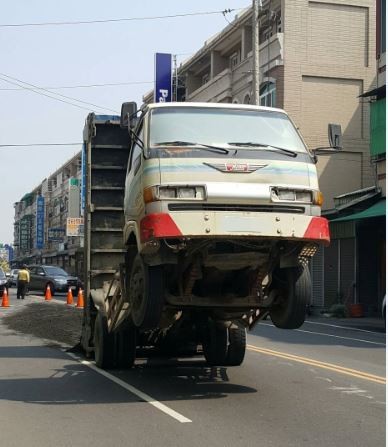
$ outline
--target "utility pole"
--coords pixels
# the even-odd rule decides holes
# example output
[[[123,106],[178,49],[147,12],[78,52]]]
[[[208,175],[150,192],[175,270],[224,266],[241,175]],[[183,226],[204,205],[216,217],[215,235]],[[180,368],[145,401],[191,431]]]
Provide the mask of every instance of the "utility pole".
[[[252,103],[259,106],[260,100],[260,74],[259,51],[259,5],[261,8],[261,0],[252,0],[252,7],[253,11],[252,18],[252,54],[253,59],[252,72],[253,76],[252,83]]]
[[[177,59],[177,55],[174,54],[173,56],[174,70],[174,79],[175,79],[173,95],[173,101],[178,101],[178,95],[177,97],[178,87],[178,78]]]

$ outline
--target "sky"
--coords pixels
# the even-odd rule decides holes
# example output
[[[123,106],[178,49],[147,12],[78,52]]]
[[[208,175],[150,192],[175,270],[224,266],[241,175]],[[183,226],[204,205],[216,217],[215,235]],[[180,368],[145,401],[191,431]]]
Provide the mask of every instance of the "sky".
[[[146,0],[140,1],[118,0],[112,3],[101,0],[68,0],[64,2],[55,2],[48,0],[20,0],[16,2],[2,2],[0,26],[0,47],[2,51],[0,66],[0,194],[1,200],[0,243],[13,243],[14,203],[18,201],[80,150],[82,146],[53,146],[1,147],[5,145],[40,143],[77,143],[82,141],[82,131],[86,115],[92,111],[105,114],[119,113],[122,102],[135,100],[140,105],[144,94],[153,88],[154,66],[154,53],[161,52],[176,54],[178,65],[201,48],[206,40],[223,29],[241,9],[251,5],[251,0],[214,0],[210,1]],[[3,26],[14,24],[101,20],[124,18],[136,18],[218,11],[236,9],[225,17],[221,14],[192,16],[161,19],[60,26]],[[15,79],[43,88],[115,83],[137,83],[129,85],[80,88],[63,88],[50,91],[93,104],[101,108],[77,102],[83,109],[16,86],[6,81],[17,83]],[[59,96],[64,101],[75,102]]]

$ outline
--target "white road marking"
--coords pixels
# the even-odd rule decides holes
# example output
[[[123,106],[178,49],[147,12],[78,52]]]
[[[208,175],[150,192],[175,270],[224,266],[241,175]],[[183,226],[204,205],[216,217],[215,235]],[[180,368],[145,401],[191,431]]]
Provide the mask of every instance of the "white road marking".
[[[341,336],[336,335],[317,332],[299,329],[293,329],[294,332],[299,332],[313,334],[320,335],[328,337],[337,338],[346,340],[350,340],[370,344],[385,346],[385,343],[375,342],[367,340]],[[270,327],[275,328],[272,324],[262,323],[261,326],[266,326]]]
[[[115,383],[138,397],[181,423],[188,423],[192,421],[164,404],[156,400],[150,396],[104,370],[101,369],[96,366],[92,362],[81,359],[72,353],[67,352],[68,355],[77,361],[86,366],[87,366],[94,371]]]
[[[310,320],[306,320],[305,323],[319,325],[337,328],[345,329],[355,331],[370,333],[375,334],[382,334],[379,332],[366,330],[364,329],[356,328],[347,326],[335,325],[327,323],[317,322],[312,321]]]

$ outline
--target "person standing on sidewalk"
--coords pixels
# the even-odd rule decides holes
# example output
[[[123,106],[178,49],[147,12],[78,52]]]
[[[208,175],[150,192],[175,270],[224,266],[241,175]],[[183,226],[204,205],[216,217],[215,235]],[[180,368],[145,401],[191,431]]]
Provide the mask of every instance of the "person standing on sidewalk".
[[[24,299],[25,297],[29,282],[30,282],[30,274],[28,270],[26,265],[23,265],[22,269],[20,269],[18,273],[17,284],[17,299]]]

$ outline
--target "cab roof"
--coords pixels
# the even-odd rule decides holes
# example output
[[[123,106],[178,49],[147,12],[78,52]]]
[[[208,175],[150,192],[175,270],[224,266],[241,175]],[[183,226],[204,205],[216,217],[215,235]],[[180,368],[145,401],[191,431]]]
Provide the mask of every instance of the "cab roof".
[[[146,110],[150,110],[162,108],[169,108],[173,107],[190,108],[213,108],[221,109],[248,110],[278,112],[288,115],[283,109],[261,106],[254,105],[248,104],[240,104],[220,103],[198,102],[170,102],[166,103],[155,103],[147,104],[145,108]]]

